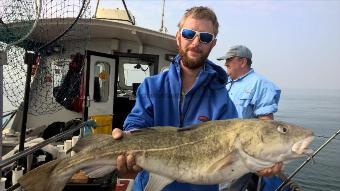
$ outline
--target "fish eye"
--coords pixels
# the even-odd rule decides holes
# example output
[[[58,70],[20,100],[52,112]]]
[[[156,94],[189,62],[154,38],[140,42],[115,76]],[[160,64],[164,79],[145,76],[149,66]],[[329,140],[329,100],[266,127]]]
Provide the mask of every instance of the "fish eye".
[[[288,132],[286,131],[288,131],[286,127],[278,126],[277,129],[279,132],[284,134]]]

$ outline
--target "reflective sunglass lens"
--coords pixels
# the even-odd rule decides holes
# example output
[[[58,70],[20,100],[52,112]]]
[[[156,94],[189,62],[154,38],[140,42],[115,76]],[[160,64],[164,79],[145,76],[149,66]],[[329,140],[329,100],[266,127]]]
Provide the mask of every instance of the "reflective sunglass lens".
[[[213,39],[213,35],[209,33],[203,32],[201,33],[200,34],[200,38],[201,42],[206,43],[210,43]]]
[[[186,38],[187,39],[193,39],[195,37],[196,33],[195,31],[187,29],[183,29],[182,32],[182,37]]]

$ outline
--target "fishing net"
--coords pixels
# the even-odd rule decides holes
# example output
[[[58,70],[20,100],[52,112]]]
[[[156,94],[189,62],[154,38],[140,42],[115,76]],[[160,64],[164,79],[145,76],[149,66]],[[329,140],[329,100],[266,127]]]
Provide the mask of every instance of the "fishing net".
[[[18,44],[28,37],[34,29],[39,19],[40,11],[40,1],[36,0],[1,0],[0,3],[0,42],[2,42],[2,47],[4,47],[6,42],[7,46],[8,45]]]
[[[55,113],[65,107],[70,108],[77,97],[79,97],[81,74],[84,62],[86,48],[89,37],[89,26],[91,15],[90,11],[89,0],[16,0],[0,0],[0,12],[1,21],[5,24],[0,24],[0,50],[6,53],[6,59],[7,63],[4,67],[4,93],[12,106],[19,107],[22,103],[24,98],[27,68],[25,61],[25,53],[31,51],[38,53],[30,61],[32,64],[32,75],[28,113],[35,115]],[[65,79],[72,78],[72,81],[65,85]]]

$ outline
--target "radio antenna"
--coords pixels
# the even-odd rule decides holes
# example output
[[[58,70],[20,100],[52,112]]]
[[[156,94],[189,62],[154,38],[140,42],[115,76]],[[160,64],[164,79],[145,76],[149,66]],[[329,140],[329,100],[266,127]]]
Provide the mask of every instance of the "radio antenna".
[[[167,30],[165,26],[164,28],[164,14],[165,0],[163,0],[162,9],[161,24],[160,30],[158,31],[162,32],[166,32]]]

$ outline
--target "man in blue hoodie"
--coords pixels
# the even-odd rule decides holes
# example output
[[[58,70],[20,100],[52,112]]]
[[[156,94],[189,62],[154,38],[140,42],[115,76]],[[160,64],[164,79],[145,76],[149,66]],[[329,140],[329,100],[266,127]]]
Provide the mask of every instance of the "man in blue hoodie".
[[[129,131],[142,128],[158,126],[174,126],[180,128],[190,125],[212,120],[228,119],[237,117],[237,113],[234,105],[229,98],[228,93],[225,87],[227,82],[227,75],[224,70],[207,59],[211,50],[215,45],[219,26],[216,15],[210,8],[204,7],[194,7],[187,10],[182,19],[178,25],[179,29],[176,34],[176,37],[179,53],[172,62],[168,71],[146,78],[137,91],[136,104],[126,119],[124,125],[124,131]],[[196,185],[174,181],[163,189],[165,191],[188,191],[193,190],[202,191],[211,191],[218,190],[218,185]],[[135,164],[134,157],[130,155],[126,156],[120,155],[117,160],[118,171],[122,172],[139,169]],[[145,171],[140,171],[135,179],[134,190],[143,191],[149,180],[149,173]],[[122,137],[122,132],[118,129],[114,129],[112,134],[115,139]]]

